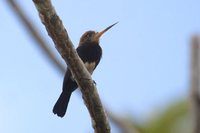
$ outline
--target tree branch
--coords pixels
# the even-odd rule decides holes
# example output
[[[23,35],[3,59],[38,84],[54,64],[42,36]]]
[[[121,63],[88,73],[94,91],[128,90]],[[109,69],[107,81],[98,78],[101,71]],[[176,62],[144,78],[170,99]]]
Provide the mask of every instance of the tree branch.
[[[11,6],[11,8],[16,15],[23,24],[23,25],[29,32],[32,38],[36,41],[38,45],[43,51],[50,60],[54,66],[58,66],[56,68],[56,70],[58,70],[63,76],[65,72],[65,67],[60,63],[62,62],[57,61],[57,58],[56,58],[54,53],[52,52],[51,51],[48,46],[50,45],[42,36],[38,31],[38,29],[29,19],[17,2],[14,0],[9,0],[5,1]],[[112,115],[114,114],[105,107],[104,108],[106,111],[107,115],[111,120],[114,124],[116,124],[119,128],[123,130],[123,133],[129,133],[126,131],[132,130],[132,127],[129,127],[124,124],[127,122],[125,122],[118,117],[117,115]],[[139,132],[136,128],[134,129],[138,132]],[[79,90],[78,92],[80,92]],[[128,129],[129,128],[131,129]]]
[[[83,98],[88,109],[92,120],[93,127],[96,133],[109,133],[110,131],[110,127],[104,110],[95,86],[91,77],[89,73],[85,67],[82,61],[79,57],[75,49],[74,48],[65,28],[64,27],[61,21],[52,5],[50,0],[33,0],[34,3],[39,13],[40,18],[42,22],[45,26],[49,35],[52,39],[53,40],[58,51],[70,69],[73,74],[76,81],[79,86],[83,96]]]
[[[111,120],[115,124],[121,129],[121,133],[140,133],[140,132],[136,126],[134,126],[134,124],[129,122],[123,118],[119,116],[114,114],[115,113],[107,112],[108,115]]]
[[[191,45],[192,51],[191,55],[192,57],[191,61],[192,59],[191,66],[191,95],[193,107],[193,114],[194,124],[194,128],[193,133],[200,133],[200,96],[199,92],[200,86],[199,86],[200,84],[199,79],[200,81],[199,73],[200,75],[199,70],[199,55],[200,57],[199,51],[200,45],[199,47],[200,43],[199,38],[198,36],[194,36],[192,39],[192,43]]]

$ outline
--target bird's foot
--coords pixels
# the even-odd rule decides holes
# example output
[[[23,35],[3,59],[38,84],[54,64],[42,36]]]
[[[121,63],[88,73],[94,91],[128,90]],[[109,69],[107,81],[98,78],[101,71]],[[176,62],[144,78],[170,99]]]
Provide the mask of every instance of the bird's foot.
[[[96,83],[95,80],[93,80],[93,83],[96,87]]]

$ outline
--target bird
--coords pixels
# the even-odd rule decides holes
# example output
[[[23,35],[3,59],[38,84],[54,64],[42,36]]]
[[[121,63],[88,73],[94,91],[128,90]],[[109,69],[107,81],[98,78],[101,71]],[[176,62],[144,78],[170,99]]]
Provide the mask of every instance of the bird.
[[[118,22],[109,26],[100,32],[98,32],[91,30],[86,32],[81,36],[78,47],[77,46],[76,50],[80,58],[83,62],[89,73],[92,75],[93,72],[99,63],[101,59],[102,55],[102,49],[99,43],[100,37],[107,31],[111,28],[118,23]],[[53,113],[58,116],[60,117],[64,117],[65,114],[67,109],[68,105],[72,92],[78,88],[78,86],[69,68],[67,68],[64,78],[63,83],[62,91],[58,99],[53,108]]]

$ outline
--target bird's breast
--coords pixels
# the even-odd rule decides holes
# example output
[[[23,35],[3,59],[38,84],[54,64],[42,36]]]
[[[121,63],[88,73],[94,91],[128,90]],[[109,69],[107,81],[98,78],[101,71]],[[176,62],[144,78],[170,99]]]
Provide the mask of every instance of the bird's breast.
[[[85,66],[90,74],[92,74],[94,70],[99,63],[102,55],[102,50],[100,46],[95,44],[87,44],[80,46],[77,48],[77,52],[79,56],[82,60],[84,62]]]
[[[77,49],[78,54],[80,58],[81,58],[84,63],[86,62],[90,63],[95,62],[99,62],[99,61],[101,58],[102,54],[102,50],[100,46],[98,45],[82,45],[83,46],[79,46]]]

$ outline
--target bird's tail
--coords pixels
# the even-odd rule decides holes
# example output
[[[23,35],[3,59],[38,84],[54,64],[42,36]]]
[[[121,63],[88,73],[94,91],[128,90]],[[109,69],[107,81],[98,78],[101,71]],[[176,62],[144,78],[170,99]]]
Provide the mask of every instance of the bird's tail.
[[[72,93],[72,91],[63,91],[60,96],[55,105],[54,104],[53,113],[58,115],[59,117],[63,117],[65,115],[69,101],[70,97]]]

